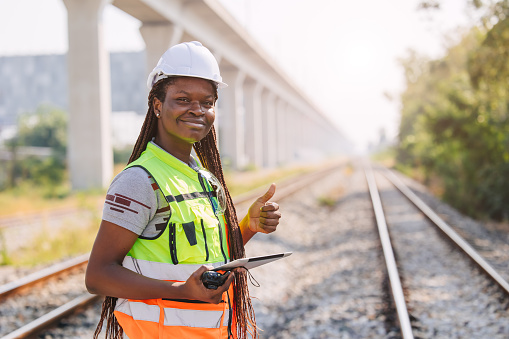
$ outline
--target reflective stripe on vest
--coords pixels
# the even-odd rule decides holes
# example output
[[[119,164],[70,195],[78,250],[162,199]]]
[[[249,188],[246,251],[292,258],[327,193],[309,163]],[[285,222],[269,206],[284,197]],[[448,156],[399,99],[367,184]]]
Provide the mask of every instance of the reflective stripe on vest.
[[[201,267],[201,264],[180,264],[176,265],[164,263],[142,260],[127,256],[124,259],[122,265],[127,268],[142,275],[155,279],[173,281],[178,281],[182,282],[187,280],[191,274]],[[215,267],[221,266],[222,262],[217,262],[219,263],[207,264]]]
[[[217,328],[228,325],[229,313],[224,311],[224,303],[216,307],[216,310],[203,310],[175,308],[164,308],[164,326],[183,326],[203,328]],[[117,303],[119,304],[115,311],[128,315],[135,320],[159,323],[160,309],[161,306],[157,304],[148,304],[144,302],[134,300],[118,299]],[[152,300],[157,301],[157,299]]]
[[[170,281],[184,281],[204,263],[216,267],[228,260],[226,229],[223,217],[215,214],[212,205],[217,204],[210,185],[202,180],[199,173],[150,142],[141,156],[127,167],[140,166],[150,174],[161,190],[169,205],[171,214],[166,226],[157,236],[150,238],[139,237],[123,261],[123,266],[135,272],[151,278]],[[223,293],[223,300],[219,305],[193,301],[157,299],[137,300],[118,299],[114,314],[127,335],[130,339],[147,338],[228,338],[229,311],[227,293]],[[233,287],[229,288],[229,295],[233,297]]]

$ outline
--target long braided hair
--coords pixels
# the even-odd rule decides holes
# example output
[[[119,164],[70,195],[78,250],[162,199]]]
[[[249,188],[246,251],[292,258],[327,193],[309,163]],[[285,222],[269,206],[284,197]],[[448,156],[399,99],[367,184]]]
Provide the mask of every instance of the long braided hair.
[[[242,236],[238,222],[235,208],[230,194],[225,182],[218,148],[215,130],[213,125],[210,132],[201,140],[193,145],[195,151],[203,167],[204,167],[217,177],[224,189],[226,197],[225,219],[228,230],[228,243],[230,258],[233,260],[245,257],[245,253]],[[249,294],[246,272],[242,271],[236,271],[233,283],[233,313],[236,326],[238,339],[246,339],[249,332],[254,339],[258,337],[254,312]],[[132,153],[129,160],[128,164],[138,159],[141,154],[146,148],[147,144],[157,135],[157,118],[155,117],[154,104],[154,99],[164,102],[168,86],[174,85],[176,77],[162,78],[152,86],[148,99],[148,111]],[[117,298],[107,296],[103,302],[100,320],[94,334],[94,339],[97,339],[102,327],[104,320],[106,320],[106,339],[122,339],[123,331],[113,313],[117,302]],[[215,102],[218,98],[217,86],[214,82],[210,81],[215,91]]]

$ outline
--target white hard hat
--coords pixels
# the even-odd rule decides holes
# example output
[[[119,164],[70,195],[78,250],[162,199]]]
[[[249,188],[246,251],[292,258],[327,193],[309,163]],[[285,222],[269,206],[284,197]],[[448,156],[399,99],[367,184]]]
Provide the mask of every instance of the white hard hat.
[[[172,76],[182,76],[202,78],[213,81],[221,88],[229,86],[222,81],[217,61],[209,50],[196,40],[191,42],[184,42],[171,47],[161,57],[157,65],[150,74],[147,81],[147,85],[150,89],[160,79]]]

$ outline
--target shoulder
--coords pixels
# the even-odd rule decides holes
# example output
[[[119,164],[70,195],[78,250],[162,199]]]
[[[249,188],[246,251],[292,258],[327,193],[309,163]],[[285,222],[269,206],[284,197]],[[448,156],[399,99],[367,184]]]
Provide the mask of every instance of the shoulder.
[[[145,193],[154,191],[158,189],[158,187],[155,182],[150,173],[143,168],[139,166],[130,167],[125,169],[116,176],[112,181],[110,185],[110,189],[113,187],[125,187],[134,192],[141,192]]]
[[[151,177],[150,174],[140,167],[130,167],[119,173],[113,180],[108,190],[108,195],[107,199],[111,199],[115,197],[127,198],[133,202],[140,204],[142,206],[147,206],[157,205],[157,198],[154,192],[158,188]]]
[[[133,183],[138,182],[141,184],[151,183],[150,174],[143,168],[139,166],[133,166],[125,169],[115,176],[111,184],[111,185],[124,183],[127,182]]]
[[[107,192],[103,212],[103,219],[128,229],[138,234],[141,234],[158,209],[158,197],[155,191],[158,188],[154,184],[149,175],[143,168],[137,167],[132,167],[120,172],[113,180]]]

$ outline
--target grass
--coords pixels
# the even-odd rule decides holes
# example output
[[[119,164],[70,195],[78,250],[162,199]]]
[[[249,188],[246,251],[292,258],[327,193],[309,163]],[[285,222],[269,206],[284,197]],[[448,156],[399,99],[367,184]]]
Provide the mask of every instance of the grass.
[[[58,194],[48,194],[48,188],[34,186],[27,183],[23,183],[14,188],[0,192],[0,217],[7,216],[20,215],[48,210],[70,207],[85,207],[96,206],[98,201],[104,199],[105,194],[105,190],[92,190],[72,193],[69,186],[62,186],[55,188],[53,192],[58,192]]]
[[[19,248],[9,253],[2,247],[4,250],[0,251],[0,263],[4,265],[10,265],[18,267],[31,267],[51,263],[62,259],[79,255],[90,251],[92,247],[99,225],[99,220],[95,218],[85,227],[69,227],[65,229],[60,229],[55,236],[51,235],[56,232],[49,232],[46,230],[39,231],[37,235],[29,241],[26,247]]]
[[[86,217],[80,217],[79,225],[73,220],[66,221],[66,227],[59,228],[58,231],[49,231],[46,226],[36,231],[37,233],[26,238],[26,247],[7,251],[5,231],[0,230],[0,265],[12,265],[18,267],[30,267],[50,263],[63,258],[79,255],[90,251],[100,222],[100,202],[104,200],[105,190],[93,190],[78,192],[71,192],[69,185],[64,185],[49,188],[30,185],[27,183],[23,183],[14,188],[0,192],[0,217],[15,216],[39,213],[43,215],[50,211],[65,208],[76,208],[87,211]]]

